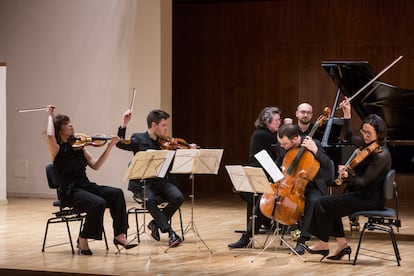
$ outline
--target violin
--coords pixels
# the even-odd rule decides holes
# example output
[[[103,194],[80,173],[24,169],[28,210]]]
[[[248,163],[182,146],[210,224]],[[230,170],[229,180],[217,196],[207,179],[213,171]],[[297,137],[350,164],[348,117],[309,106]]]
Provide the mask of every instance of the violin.
[[[375,153],[380,151],[380,147],[378,143],[374,142],[364,148],[355,150],[345,164],[342,173],[339,174],[337,179],[335,179],[335,184],[339,186],[340,185],[342,185],[344,172],[354,168],[359,165],[362,161],[372,153],[374,152]]]
[[[161,148],[162,149],[174,150],[179,149],[188,149],[190,148],[190,144],[185,141],[184,139],[180,138],[172,138],[168,136],[162,136],[158,138],[158,141],[157,141]]]
[[[282,167],[282,171],[284,178],[280,181],[272,184],[273,193],[264,193],[261,198],[259,207],[263,215],[271,219],[274,219],[286,225],[291,225],[297,222],[303,214],[305,203],[305,189],[308,183],[315,177],[319,170],[320,166],[319,162],[312,153],[301,146],[302,147],[292,149],[287,152],[283,160]],[[327,106],[323,113],[314,124],[308,136],[312,137],[316,131],[328,118],[331,111]]]
[[[81,133],[74,133],[76,134],[72,137],[70,139],[71,144],[74,149],[80,149],[86,146],[89,146],[100,147],[106,144],[108,140],[112,140],[112,137],[108,137],[104,134],[96,134],[92,136],[89,136],[85,134]],[[126,144],[130,144],[130,139],[121,139],[120,143],[121,142]]]

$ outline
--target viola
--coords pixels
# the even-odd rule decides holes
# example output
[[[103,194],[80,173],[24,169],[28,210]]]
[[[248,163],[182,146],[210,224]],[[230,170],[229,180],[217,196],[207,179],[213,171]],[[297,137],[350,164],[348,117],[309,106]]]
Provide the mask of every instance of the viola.
[[[188,149],[191,147],[190,146],[184,139],[180,138],[174,138],[167,136],[162,136],[158,138],[158,144],[160,145],[161,149],[175,150],[178,149]]]
[[[292,149],[287,152],[282,163],[282,171],[284,178],[279,182],[272,184],[273,193],[264,193],[261,198],[259,207],[263,215],[269,218],[274,219],[286,225],[292,225],[298,221],[303,213],[305,204],[305,198],[304,194],[306,186],[315,177],[319,170],[320,166],[319,161],[317,161],[312,153],[301,146],[302,147]],[[322,126],[323,122],[327,120],[331,110],[326,106],[323,113],[314,124],[308,136],[312,137],[318,127]]]
[[[104,134],[97,134],[90,136],[87,135],[82,133],[76,133],[70,140],[73,148],[76,149],[80,149],[86,146],[89,146],[100,147],[106,144],[108,140],[112,140],[112,137],[108,137]],[[121,139],[120,143],[121,142],[129,145],[130,141],[131,140],[127,139]]]
[[[352,153],[350,157],[345,164],[341,174],[339,174],[337,179],[335,179],[335,184],[338,185],[342,185],[344,172],[354,168],[357,166],[366,158],[372,153],[377,153],[380,149],[380,145],[376,142],[374,142],[369,145],[361,149],[357,149]]]

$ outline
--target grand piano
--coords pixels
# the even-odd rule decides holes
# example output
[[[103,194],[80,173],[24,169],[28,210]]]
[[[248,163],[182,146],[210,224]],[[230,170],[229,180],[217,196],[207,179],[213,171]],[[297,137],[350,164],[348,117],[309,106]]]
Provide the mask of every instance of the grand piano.
[[[377,79],[351,100],[352,107],[361,119],[372,113],[377,114],[383,118],[387,126],[387,143],[391,153],[393,161],[393,167],[397,172],[404,173],[414,173],[414,90],[400,88],[380,81]],[[334,82],[338,88],[336,99],[333,108],[336,108],[340,95],[344,96],[351,97],[368,83],[377,76],[366,61],[323,61],[322,66]],[[331,138],[337,136],[330,131],[338,132],[341,127],[341,119],[337,118],[331,118],[326,127],[322,144],[330,157],[337,163],[344,163],[354,148],[347,145],[347,141],[336,141]]]

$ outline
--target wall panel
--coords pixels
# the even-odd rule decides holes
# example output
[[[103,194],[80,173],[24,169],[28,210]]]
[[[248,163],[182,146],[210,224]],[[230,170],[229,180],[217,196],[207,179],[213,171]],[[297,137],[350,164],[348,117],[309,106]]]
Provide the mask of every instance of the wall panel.
[[[412,33],[414,6],[407,0],[388,1],[360,0],[325,0],[307,1],[303,0],[255,1],[193,1],[175,0],[173,6],[173,90],[174,136],[186,138],[208,148],[225,148],[222,164],[243,164],[247,162],[249,141],[256,116],[263,107],[274,105],[281,107],[284,116],[293,117],[297,103],[309,101],[314,107],[315,118],[325,106],[331,107],[335,98],[337,88],[320,65],[323,60],[368,60],[375,73],[379,72],[400,55],[404,55],[403,60],[383,76],[381,80],[401,87],[414,89],[414,80],[411,76],[414,68],[414,37]],[[232,192],[231,184],[223,165],[218,176],[205,176],[198,182],[197,189],[204,192]],[[407,183],[411,177],[403,177],[400,182]],[[358,125],[360,120],[355,114],[354,125]]]

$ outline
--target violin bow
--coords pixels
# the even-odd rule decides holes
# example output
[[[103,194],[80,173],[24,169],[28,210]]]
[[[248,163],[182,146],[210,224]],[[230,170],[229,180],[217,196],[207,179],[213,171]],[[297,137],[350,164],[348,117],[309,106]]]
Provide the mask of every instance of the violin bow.
[[[396,59],[388,66],[385,68],[376,76],[360,89],[352,96],[346,100],[349,102],[354,98],[357,96],[366,88],[376,80],[388,70],[393,66],[400,60],[401,60],[403,56],[401,55]],[[338,110],[342,108],[341,104],[336,110]]]
[[[132,114],[135,101],[136,91],[135,87],[134,89],[133,87],[133,93],[131,102],[130,107],[131,114]]]
[[[43,108],[38,108],[26,109],[22,109],[16,110],[20,113],[30,112],[39,111],[43,111],[47,110],[47,107],[41,107]]]

